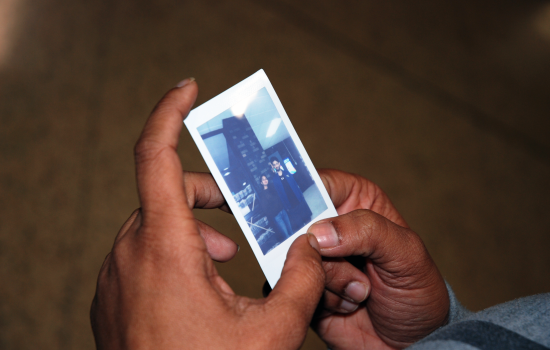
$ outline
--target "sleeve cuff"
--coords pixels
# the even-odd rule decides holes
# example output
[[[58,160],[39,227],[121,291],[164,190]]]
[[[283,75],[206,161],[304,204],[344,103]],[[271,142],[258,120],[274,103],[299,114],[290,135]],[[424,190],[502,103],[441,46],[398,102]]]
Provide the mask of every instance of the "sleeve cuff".
[[[447,324],[450,324],[459,321],[468,317],[474,313],[467,309],[460,303],[456,297],[454,292],[449,284],[445,281],[446,286],[448,291],[450,302],[450,306]]]

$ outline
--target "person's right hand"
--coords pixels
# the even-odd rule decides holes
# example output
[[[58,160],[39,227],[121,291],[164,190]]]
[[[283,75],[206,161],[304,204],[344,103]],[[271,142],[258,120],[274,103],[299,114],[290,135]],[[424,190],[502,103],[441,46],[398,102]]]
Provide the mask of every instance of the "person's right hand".
[[[313,328],[332,349],[373,349],[403,348],[424,337],[445,323],[449,308],[449,298],[444,281],[419,236],[411,230],[384,193],[376,185],[362,177],[334,170],[321,170],[319,172],[340,216],[320,221],[311,226],[308,231],[316,236],[321,247],[327,282],[324,297],[321,303],[322,311],[312,324]]]

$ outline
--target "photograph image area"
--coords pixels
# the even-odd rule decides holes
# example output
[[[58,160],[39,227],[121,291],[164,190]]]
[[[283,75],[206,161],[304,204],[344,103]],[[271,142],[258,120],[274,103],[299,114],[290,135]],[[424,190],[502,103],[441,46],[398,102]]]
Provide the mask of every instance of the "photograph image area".
[[[240,213],[233,213],[244,217],[264,255],[305,226],[326,210],[327,206],[302,157],[278,112],[266,88],[262,88],[255,94],[241,101],[204,124],[200,125],[197,129],[239,208]]]

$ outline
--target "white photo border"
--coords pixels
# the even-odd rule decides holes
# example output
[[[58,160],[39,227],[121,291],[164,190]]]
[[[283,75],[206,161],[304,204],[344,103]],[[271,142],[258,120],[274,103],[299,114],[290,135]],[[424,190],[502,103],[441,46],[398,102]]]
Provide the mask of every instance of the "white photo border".
[[[239,225],[243,231],[271,287],[274,287],[280,277],[288,250],[295,239],[306,232],[311,224],[322,219],[333,217],[338,215],[322,181],[311,161],[304,147],[286,113],[265,72],[261,69],[246,79],[191,111],[184,122],[197,146],[234,215]],[[244,217],[240,213],[239,207],[216,164],[198,130],[200,126],[219,115],[244,99],[256,93],[262,88],[266,88],[281,118],[313,179],[319,190],[326,205],[327,209],[294,234],[265,255],[263,253],[250,228]]]

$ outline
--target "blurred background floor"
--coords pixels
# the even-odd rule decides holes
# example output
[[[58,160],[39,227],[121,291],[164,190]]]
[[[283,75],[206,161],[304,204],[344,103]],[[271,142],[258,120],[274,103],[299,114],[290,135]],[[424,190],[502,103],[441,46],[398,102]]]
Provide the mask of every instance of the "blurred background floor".
[[[181,79],[194,75],[200,87],[199,105],[261,68],[265,69],[314,164],[361,174],[382,186],[414,230],[420,234],[442,272],[465,305],[475,311],[516,297],[550,291],[550,184],[550,4],[542,1],[383,1],[177,1],[2,0],[0,10],[0,349],[90,349],[94,347],[88,316],[97,274],[119,228],[138,203],[135,188],[132,148],[151,109],[161,96]],[[264,278],[234,218],[219,211],[197,212],[198,216],[238,242],[242,248],[235,260],[217,267],[237,293],[260,298]],[[187,131],[183,131],[179,153],[186,170],[208,170]],[[311,332],[302,349],[324,349],[323,343]]]

